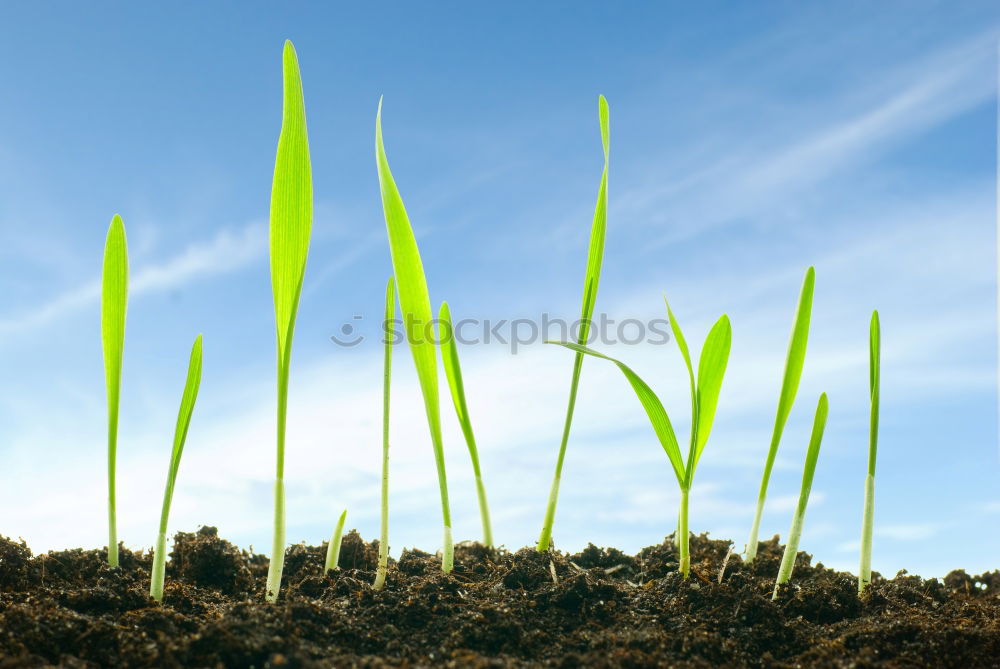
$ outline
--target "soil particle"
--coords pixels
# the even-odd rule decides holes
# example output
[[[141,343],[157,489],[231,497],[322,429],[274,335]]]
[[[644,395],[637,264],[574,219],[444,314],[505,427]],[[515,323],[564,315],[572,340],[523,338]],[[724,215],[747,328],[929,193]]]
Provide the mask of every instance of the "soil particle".
[[[453,573],[441,574],[439,557],[409,549],[390,564],[385,590],[372,591],[379,546],[352,532],[344,536],[338,569],[324,573],[326,546],[293,545],[287,552],[280,601],[272,606],[263,602],[268,560],[223,541],[214,527],[204,527],[193,533],[177,533],[168,564],[164,602],[158,606],[147,598],[151,554],[121,549],[118,569],[106,567],[106,551],[63,550],[33,557],[25,544],[0,537],[0,669],[55,666],[76,667],[569,667],[995,667],[1000,657],[1000,571],[974,576],[956,570],[943,579],[926,580],[902,572],[891,580],[877,576],[863,598],[857,597],[855,577],[826,568],[800,552],[792,581],[771,598],[782,549],[776,538],[762,543],[756,563],[747,566],[730,553],[730,544],[703,536],[692,539],[692,577],[684,580],[677,571],[677,552],[670,540],[631,556],[616,549],[591,546],[574,555],[493,549],[472,542],[457,545]]]

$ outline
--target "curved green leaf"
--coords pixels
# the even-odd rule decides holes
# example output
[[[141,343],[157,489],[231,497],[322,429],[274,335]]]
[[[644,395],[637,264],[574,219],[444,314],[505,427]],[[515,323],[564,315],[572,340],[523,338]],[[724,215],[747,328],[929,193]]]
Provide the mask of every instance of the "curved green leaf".
[[[697,388],[698,398],[697,425],[697,447],[693,464],[690,468],[693,474],[712,429],[723,378],[727,365],[731,347],[731,325],[727,316],[723,315],[714,325],[707,336],[699,359]]]
[[[685,469],[678,442],[668,415],[659,399],[648,385],[638,375],[622,362],[579,344],[560,342],[546,342],[557,344],[580,353],[607,360],[615,363],[625,376],[632,387],[644,409],[657,436],[672,465],[674,472],[681,487],[685,489]]]

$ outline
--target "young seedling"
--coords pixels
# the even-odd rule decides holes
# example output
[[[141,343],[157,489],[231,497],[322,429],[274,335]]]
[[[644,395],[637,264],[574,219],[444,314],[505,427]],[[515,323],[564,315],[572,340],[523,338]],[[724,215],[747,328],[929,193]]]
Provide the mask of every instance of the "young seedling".
[[[689,534],[688,528],[689,498],[697,465],[711,430],[731,346],[731,327],[727,316],[723,315],[710,330],[702,349],[696,382],[687,345],[668,305],[671,327],[689,372],[692,401],[692,425],[687,461],[682,457],[679,444],[667,413],[658,397],[644,381],[624,363],[579,344],[565,343],[561,345],[581,353],[611,361],[623,372],[646,412],[654,431],[669,459],[679,485],[681,495],[678,528],[678,538],[680,570],[686,579],[690,572]]]
[[[379,552],[376,579],[372,589],[379,590],[384,587],[387,574],[389,545],[388,538],[388,510],[389,498],[388,494],[389,474],[389,437],[390,391],[392,348],[395,337],[394,321],[395,313],[395,286],[394,281],[391,276],[386,285],[384,328],[385,335],[384,352],[383,404],[382,472],[381,487],[381,514]]]
[[[309,247],[313,209],[311,170],[302,86],[296,52],[291,42],[286,40],[283,55],[283,116],[276,157],[270,205],[270,253],[272,286],[274,299],[277,339],[277,452],[274,497],[274,527],[271,557],[268,573],[266,597],[269,602],[276,601],[280,588],[285,548],[285,513],[284,462],[288,387],[291,350],[296,316]]]
[[[476,481],[476,486],[484,538],[483,543],[489,547],[494,546],[486,492],[482,477],[476,442],[471,423],[464,391],[464,386],[448,303],[444,302],[440,306],[439,317],[440,337],[444,366],[454,406],[469,452]]]
[[[190,356],[187,376],[177,419],[161,513],[159,530],[153,558],[150,592],[150,597],[158,602],[162,601],[163,594],[166,553],[166,537],[168,520],[177,474],[200,384],[202,369],[202,336],[198,335],[194,342]]]
[[[590,236],[587,265],[585,275],[580,324],[577,344],[582,347],[588,343],[591,324],[600,277],[604,248],[607,218],[607,211],[609,160],[609,106],[602,94],[599,98],[599,121],[603,151],[604,163]],[[583,361],[583,352],[577,351],[572,372],[569,397],[560,445],[542,529],[537,545],[537,552],[544,552],[549,549],[557,504],[563,466],[575,407]]]
[[[861,544],[859,576],[859,595],[870,584],[874,503],[874,481],[876,461],[879,418],[880,371],[880,323],[878,313],[876,309],[872,315],[870,325],[870,420],[868,467],[865,485],[865,492]]]
[[[108,504],[108,526],[109,530],[108,565],[117,568],[119,561],[116,522],[116,454],[117,448],[123,348],[127,306],[128,282],[128,264],[127,243],[123,221],[117,213],[111,221],[107,235],[103,262],[101,312],[101,330],[106,382],[108,427],[107,438]]]
[[[334,530],[331,540],[328,545],[324,569],[325,572],[339,568],[339,558],[342,542],[343,531],[347,513],[346,508],[340,516]]]
[[[383,142],[380,99],[376,120],[376,162],[394,272],[398,288],[398,300],[403,319],[404,330],[414,361],[423,397],[437,470],[443,521],[442,571],[446,573],[452,571],[454,554],[450,511],[441,428],[436,348],[433,330],[433,321],[428,290],[418,247],[401,196],[391,173]]]
[[[780,586],[788,582],[792,574],[800,540],[803,524],[828,413],[828,403],[826,394],[822,393],[818,402],[804,468],[799,498],[781,562],[773,593],[772,599],[777,599]]]
[[[758,547],[758,535],[770,477],[782,435],[795,399],[801,378],[808,339],[815,278],[814,267],[809,267],[804,278],[788,348],[778,406],[769,449],[762,478],[753,522],[746,548],[745,563],[752,563],[756,556]]]

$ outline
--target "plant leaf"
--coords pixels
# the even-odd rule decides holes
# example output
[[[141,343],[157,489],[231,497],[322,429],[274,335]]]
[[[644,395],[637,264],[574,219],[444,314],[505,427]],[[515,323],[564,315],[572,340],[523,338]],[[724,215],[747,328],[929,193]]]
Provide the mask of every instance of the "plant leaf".
[[[391,172],[384,146],[381,119],[382,102],[380,98],[376,121],[376,158],[380,189],[400,307],[403,319],[404,330],[414,361],[423,396],[438,473],[443,518],[445,527],[445,542],[442,566],[445,571],[450,571],[452,558],[450,540],[451,521],[441,431],[439,397],[435,344],[433,340],[433,319],[425,276],[419,251],[404,204]]]
[[[699,359],[697,390],[698,397],[697,426],[697,447],[693,464],[690,468],[692,475],[700,458],[712,428],[723,378],[727,365],[731,347],[731,325],[727,316],[723,315],[714,325],[707,336]]]
[[[283,68],[284,94],[282,124],[277,148],[270,203],[270,247],[271,273],[279,353],[282,364],[287,365],[310,242],[313,211],[313,192],[303,92],[296,52],[290,41],[286,41],[283,54]]]
[[[175,428],[175,432],[170,464],[169,487],[172,494],[173,487],[189,428],[200,385],[202,373],[202,353],[203,337],[199,334],[194,341],[191,352],[186,380]]]
[[[682,488],[685,486],[685,469],[677,439],[667,413],[659,399],[646,383],[624,363],[587,347],[578,344],[563,342],[546,342],[557,344],[574,351],[610,361],[616,364],[623,373],[632,387],[646,412],[652,426],[659,440],[671,463],[678,481]]]
[[[695,461],[696,456],[698,415],[698,404],[695,377],[689,349],[678,322],[665,296],[664,300],[668,313],[671,330],[685,363],[689,378],[691,405],[691,430],[687,463],[689,464]]]
[[[880,385],[880,321],[878,311],[874,310],[872,315],[870,327],[870,436],[868,473],[873,477],[875,473],[879,422]]]

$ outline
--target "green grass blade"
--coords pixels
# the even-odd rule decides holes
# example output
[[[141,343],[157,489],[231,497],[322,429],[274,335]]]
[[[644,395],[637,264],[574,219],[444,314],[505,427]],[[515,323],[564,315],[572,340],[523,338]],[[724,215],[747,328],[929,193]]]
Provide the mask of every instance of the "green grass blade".
[[[442,302],[439,312],[439,328],[443,362],[450,391],[454,406],[469,452],[474,472],[484,538],[483,543],[489,547],[493,546],[492,530],[486,492],[482,476],[477,447],[465,396],[463,379],[454,334],[449,306],[446,302]]]
[[[693,462],[688,463],[689,477],[693,477],[694,472],[709,437],[713,424],[724,374],[727,366],[731,347],[731,325],[727,316],[723,315],[715,324],[707,336],[699,360],[697,389],[698,397],[697,424],[697,447]]]
[[[780,584],[786,583],[791,577],[798,548],[816,466],[828,414],[828,404],[827,397],[824,392],[819,399],[815,415],[813,427],[804,467],[799,499],[779,569],[772,598],[776,600]]]
[[[193,344],[183,393],[176,423],[174,437],[162,507],[158,535],[154,553],[150,591],[151,598],[158,602],[162,601],[164,582],[166,547],[166,535],[170,509],[180,463],[200,385],[202,373],[202,335],[198,335]]]
[[[757,550],[759,529],[770,477],[784,428],[795,400],[801,377],[807,346],[811,315],[815,278],[814,267],[809,267],[804,278],[787,352],[784,372],[777,411],[771,440],[760,487],[754,519],[746,549],[746,562],[751,563],[755,558]]]
[[[392,361],[392,348],[395,337],[395,280],[390,276],[386,286],[385,307],[383,326],[385,334],[383,375],[383,426],[380,533],[378,566],[373,589],[380,590],[384,585],[387,574],[389,543],[388,538],[389,434],[391,365]]]
[[[648,385],[630,368],[622,362],[579,344],[559,342],[546,342],[554,343],[574,351],[613,362],[623,373],[630,384],[643,407],[658,438],[671,463],[680,486],[684,488],[685,469],[677,439],[667,413],[659,399]]]
[[[111,567],[118,567],[118,545],[116,525],[116,464],[123,350],[127,305],[128,283],[128,264],[127,243],[123,221],[117,213],[111,221],[107,235],[103,261],[101,312],[101,333],[105,370],[108,428],[107,443],[108,499],[108,525],[109,529],[108,562]]]
[[[679,324],[665,296],[664,300],[667,310],[672,333],[685,363],[689,379],[691,402],[691,431],[687,463],[694,462],[696,453],[697,442],[698,406],[695,376],[689,349]]]
[[[376,122],[376,159],[381,195],[404,329],[414,361],[423,396],[431,436],[439,483],[444,530],[442,570],[449,573],[453,565],[453,545],[451,535],[451,520],[441,431],[436,349],[432,331],[433,319],[425,276],[418,247],[402,199],[390,170],[384,146],[381,122],[382,103],[380,99]]]
[[[324,572],[339,569],[339,557],[341,549],[343,533],[348,509],[344,509],[337,522],[330,542],[329,542],[325,561]]]
[[[578,341],[581,346],[587,343],[599,284],[605,241],[607,214],[610,133],[609,128],[609,108],[606,100],[602,94],[599,98],[599,122],[603,149],[604,165],[600,182],[588,249],[588,259],[584,283],[584,294],[581,311],[581,324]],[[554,475],[542,528],[537,546],[539,552],[547,551],[549,547],[557,504],[562,470],[574,412],[584,354],[578,351],[574,361],[568,403]]]
[[[313,210],[312,180],[302,85],[296,52],[291,42],[286,40],[283,53],[283,115],[275,162],[270,207],[270,255],[277,338],[278,373],[277,436],[274,529],[271,558],[268,573],[266,597],[271,602],[277,600],[283,570],[285,543],[284,484],[284,459],[289,370],[295,322],[309,248]]]
[[[870,434],[867,477],[866,475],[859,575],[859,593],[863,593],[864,589],[871,581],[871,564],[873,536],[874,498],[874,482],[876,463],[879,420],[880,380],[880,323],[877,310],[872,313],[870,325]]]

